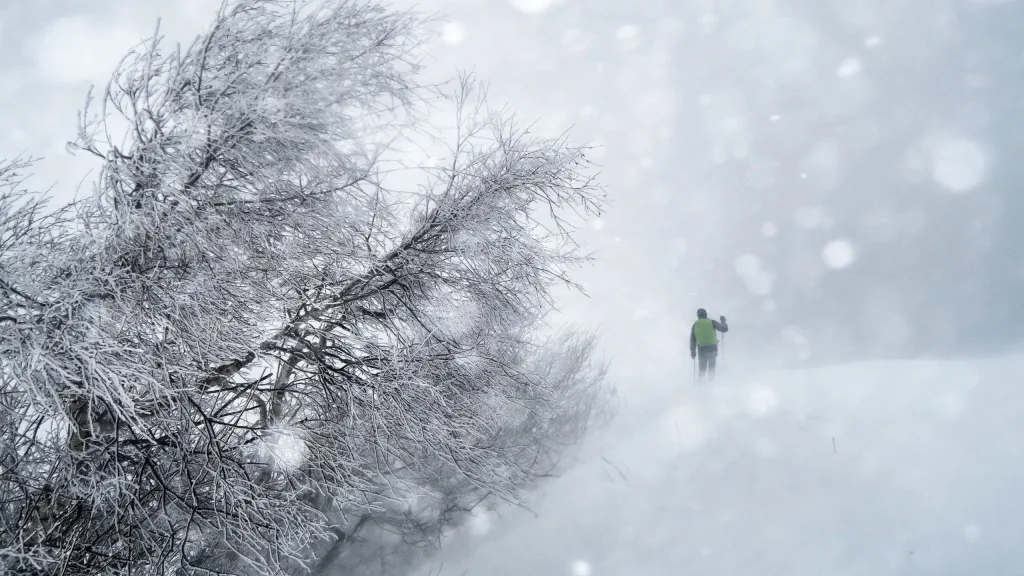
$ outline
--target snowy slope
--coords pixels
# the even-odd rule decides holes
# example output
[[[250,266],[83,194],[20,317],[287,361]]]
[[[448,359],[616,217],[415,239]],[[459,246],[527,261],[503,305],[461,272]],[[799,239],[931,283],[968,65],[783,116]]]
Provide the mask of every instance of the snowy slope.
[[[710,389],[682,382],[673,397],[628,410],[609,432],[593,442],[579,466],[544,489],[533,507],[535,513],[505,509],[497,519],[483,518],[451,537],[443,553],[420,573],[458,576],[609,575],[652,576],[748,574],[802,576],[853,574],[1019,574],[1024,572],[1024,393],[1019,380],[1024,358],[971,362],[903,361],[858,364],[748,378],[734,375]]]

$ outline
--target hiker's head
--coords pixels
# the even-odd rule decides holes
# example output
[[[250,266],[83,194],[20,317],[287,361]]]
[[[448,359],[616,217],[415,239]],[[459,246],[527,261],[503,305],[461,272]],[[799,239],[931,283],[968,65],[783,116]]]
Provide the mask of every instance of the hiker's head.
[[[707,318],[707,312],[705,309],[701,308],[697,310],[697,316],[700,320],[701,319]]]

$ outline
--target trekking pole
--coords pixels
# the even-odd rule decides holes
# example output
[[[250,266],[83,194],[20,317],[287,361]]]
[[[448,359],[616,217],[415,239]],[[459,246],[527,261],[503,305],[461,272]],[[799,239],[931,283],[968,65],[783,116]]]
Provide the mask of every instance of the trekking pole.
[[[724,349],[725,333],[722,333],[720,356],[724,357]]]

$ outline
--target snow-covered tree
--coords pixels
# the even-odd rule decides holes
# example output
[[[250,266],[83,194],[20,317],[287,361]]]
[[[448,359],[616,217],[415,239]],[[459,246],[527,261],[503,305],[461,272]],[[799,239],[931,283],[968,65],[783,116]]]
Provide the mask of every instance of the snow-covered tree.
[[[266,574],[323,572],[332,566],[381,571],[381,560],[404,549],[427,549],[480,506],[520,501],[531,484],[558,469],[560,454],[609,413],[611,392],[589,331],[550,327],[557,288],[575,286],[566,273],[589,259],[573,241],[574,223],[601,208],[601,195],[582,150],[563,141],[535,138],[504,115],[489,111],[467,78],[451,94],[458,126],[446,161],[418,169],[419,187],[404,191],[389,183],[402,157],[393,144],[433,134],[422,120],[439,92],[418,83],[421,19],[358,0],[241,0],[226,7],[191,46],[165,51],[158,35],[125,58],[98,102],[87,100],[74,150],[96,157],[103,165],[93,196],[55,210],[21,185],[32,161],[0,163],[0,566],[12,573],[111,574]]]

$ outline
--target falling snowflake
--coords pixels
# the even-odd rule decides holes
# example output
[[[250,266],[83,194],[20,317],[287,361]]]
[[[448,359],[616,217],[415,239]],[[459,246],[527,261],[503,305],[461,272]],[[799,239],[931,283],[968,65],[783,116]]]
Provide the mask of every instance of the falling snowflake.
[[[934,135],[926,139],[923,148],[930,162],[931,176],[936,182],[949,191],[955,193],[965,193],[978,187],[986,178],[989,167],[989,160],[981,145],[966,138],[950,135]]]
[[[852,57],[844,60],[837,69],[836,74],[839,78],[850,78],[860,73],[863,67],[862,62],[856,58]]]
[[[281,429],[274,429],[267,432],[264,436],[260,451],[263,460],[279,471],[288,473],[299,469],[306,460],[308,453],[308,446],[296,431]]]
[[[442,29],[442,39],[446,44],[454,46],[463,43],[467,35],[464,25],[457,22],[447,22]]]
[[[585,560],[577,560],[571,563],[570,572],[572,576],[590,576],[592,573],[590,563]]]
[[[842,269],[846,268],[852,264],[857,256],[854,247],[849,241],[841,239],[837,239],[826,244],[822,251],[822,257],[828,267],[835,269]]]

